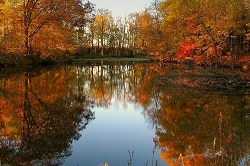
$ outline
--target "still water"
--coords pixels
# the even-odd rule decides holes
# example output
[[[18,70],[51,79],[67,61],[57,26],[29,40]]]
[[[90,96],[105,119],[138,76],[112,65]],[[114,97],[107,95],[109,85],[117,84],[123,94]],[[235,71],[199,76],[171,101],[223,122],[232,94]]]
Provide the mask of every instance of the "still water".
[[[76,65],[23,69],[2,69],[0,77],[0,165],[34,165],[95,166],[107,164],[111,166],[156,166],[179,165],[250,165],[250,89],[223,89],[196,84],[207,79],[204,75],[214,75],[213,70],[200,68],[185,68],[176,66],[162,65],[154,63],[131,63],[127,64],[113,63],[103,63],[99,64],[74,64]]]

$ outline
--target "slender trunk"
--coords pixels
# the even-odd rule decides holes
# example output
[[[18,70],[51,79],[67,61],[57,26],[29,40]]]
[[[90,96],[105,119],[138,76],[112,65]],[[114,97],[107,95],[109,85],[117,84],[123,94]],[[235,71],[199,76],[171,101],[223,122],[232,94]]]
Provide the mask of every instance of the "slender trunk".
[[[97,45],[98,50],[100,46],[100,41],[99,37],[100,37],[99,35],[97,42],[98,42]]]
[[[32,52],[31,39],[32,41],[33,36],[37,34],[42,27],[47,23],[49,23],[45,20],[44,20],[37,24],[36,29],[35,27],[32,31],[31,28],[31,23],[34,22],[34,18],[38,17],[42,12],[41,11],[39,12],[34,16],[34,12],[36,4],[39,1],[37,0],[28,0],[23,2],[23,28],[24,38],[23,45],[24,43],[25,52],[26,56],[29,56]]]
[[[102,32],[101,39],[101,54],[103,57],[104,54],[104,50],[103,52],[104,46],[104,39],[103,34]]]
[[[30,53],[30,51],[29,44],[30,46],[29,39],[29,30],[31,19],[30,21],[31,13],[31,12],[28,7],[30,5],[30,1],[26,1],[28,2],[24,2],[23,5],[23,23],[24,31],[23,29],[24,33],[24,41],[23,45],[24,43],[25,53],[27,57]]]
[[[30,54],[30,48],[29,43],[30,45],[29,40],[29,28],[26,24],[25,26],[24,33],[25,37],[24,35],[24,42],[25,52],[26,56],[29,56]]]
[[[22,139],[21,149],[24,149],[29,148],[29,144],[26,143],[30,142],[30,131],[32,127],[31,124],[32,120],[31,105],[29,98],[29,92],[28,94],[29,84],[29,77],[27,73],[24,82],[25,89],[24,92],[24,97],[23,110],[23,116],[22,133],[23,141]]]
[[[105,48],[101,47],[101,56],[105,55],[104,54],[104,49]]]
[[[94,34],[92,32],[91,37],[91,44],[93,50],[94,44]]]

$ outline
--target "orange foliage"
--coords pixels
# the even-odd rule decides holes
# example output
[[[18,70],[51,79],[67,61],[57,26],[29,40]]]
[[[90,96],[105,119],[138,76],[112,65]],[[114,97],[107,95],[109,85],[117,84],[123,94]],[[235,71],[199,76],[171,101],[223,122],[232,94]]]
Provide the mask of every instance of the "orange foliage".
[[[0,129],[1,135],[3,135],[12,138],[16,140],[20,140],[20,137],[17,126],[22,123],[22,121],[20,117],[22,117],[22,114],[20,109],[17,109],[15,108],[16,106],[7,102],[5,99],[1,98],[0,97],[1,108],[0,106],[1,117],[0,117],[2,122],[1,122],[3,126]],[[20,100],[19,98],[18,100]]]
[[[140,96],[139,100],[140,104],[144,106],[145,105],[149,103],[149,100],[148,95],[144,94]]]
[[[250,56],[244,56],[242,57],[237,60],[237,64],[239,64],[250,63]]]
[[[196,47],[195,44],[188,42],[185,41],[180,43],[180,47],[177,53],[178,57],[183,58],[189,56]]]
[[[2,81],[2,83],[5,85],[1,87],[7,92],[5,93],[14,97],[10,98],[5,96],[0,96],[0,120],[2,124],[2,128],[0,128],[0,134],[12,139],[16,140],[20,140],[22,133],[21,125],[23,125],[24,111],[25,104],[27,99],[26,99],[25,95],[27,95],[28,101],[32,106],[36,110],[44,110],[44,102],[48,106],[53,105],[61,99],[61,98],[69,93],[66,88],[67,79],[68,80],[72,79],[73,74],[69,72],[65,78],[64,74],[57,74],[65,71],[62,69],[57,72],[51,71],[45,72],[33,77],[28,77],[24,75],[16,76],[11,77]],[[32,113],[35,117],[36,112]],[[27,85],[24,84],[27,79]]]
[[[185,18],[185,22],[187,27],[187,30],[190,32],[195,32],[197,28],[196,19],[197,16],[193,14],[194,15],[188,16],[190,17]]]
[[[139,20],[139,29],[141,33],[140,36],[141,34],[140,38],[146,40],[144,39],[149,37],[150,27],[150,20],[149,16],[145,14],[146,15],[142,15]]]
[[[192,166],[202,165],[206,165],[205,162],[206,164],[206,159],[204,155],[202,154],[195,154],[195,155],[193,154],[189,156],[183,156],[181,155],[176,159],[173,158],[168,151],[161,151],[160,155],[163,161],[164,161],[170,165],[171,166],[177,166],[181,165]]]

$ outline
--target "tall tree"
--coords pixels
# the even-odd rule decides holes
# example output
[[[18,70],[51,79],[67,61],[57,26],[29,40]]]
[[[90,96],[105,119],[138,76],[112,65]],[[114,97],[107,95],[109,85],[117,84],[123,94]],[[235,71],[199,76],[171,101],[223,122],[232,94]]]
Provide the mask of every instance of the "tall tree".
[[[93,13],[94,7],[91,3],[87,2],[85,4],[79,0],[53,0],[55,1],[47,0],[15,0],[11,1],[4,1],[5,8],[2,7],[0,12],[5,13],[5,16],[9,19],[8,24],[11,29],[16,32],[16,36],[18,36],[20,45],[24,50],[25,54],[28,55],[32,54],[34,50],[34,43],[39,43],[36,44],[38,51],[41,49],[39,44],[45,42],[48,36],[53,36],[55,39],[58,35],[61,36],[56,32],[63,31],[68,31],[68,35],[66,36],[68,44],[72,41],[75,33],[82,34],[84,33],[84,28],[87,23],[93,20],[94,16]],[[14,14],[14,19],[9,17]],[[42,33],[50,33],[48,34],[44,34]]]
[[[97,40],[97,44],[98,48],[101,47],[101,55],[104,55],[104,48],[108,40],[110,29],[111,26],[110,26],[113,22],[113,18],[110,11],[107,9],[98,9],[96,14],[96,18],[94,22],[93,23],[93,28],[95,27]]]

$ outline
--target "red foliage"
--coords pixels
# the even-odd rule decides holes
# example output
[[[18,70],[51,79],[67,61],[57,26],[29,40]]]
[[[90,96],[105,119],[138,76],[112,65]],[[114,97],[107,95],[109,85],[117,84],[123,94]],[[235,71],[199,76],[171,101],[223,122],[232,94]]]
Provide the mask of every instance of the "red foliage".
[[[250,56],[244,56],[238,59],[236,64],[241,65],[246,63],[250,63]]]
[[[192,53],[196,46],[195,45],[195,44],[187,42],[183,41],[185,42],[182,42],[180,43],[180,47],[177,53],[178,57],[183,58],[187,57],[188,56]]]

